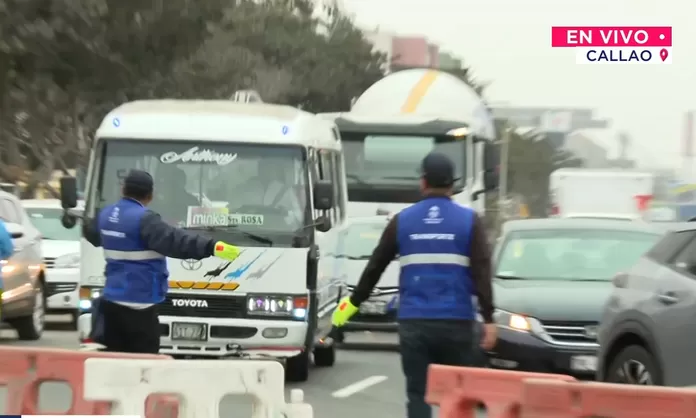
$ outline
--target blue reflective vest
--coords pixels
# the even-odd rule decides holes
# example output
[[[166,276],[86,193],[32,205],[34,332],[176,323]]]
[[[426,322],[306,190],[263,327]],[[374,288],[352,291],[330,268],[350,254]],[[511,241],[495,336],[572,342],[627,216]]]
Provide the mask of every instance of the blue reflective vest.
[[[154,251],[148,250],[141,238],[140,224],[143,216],[147,210],[141,203],[131,199],[123,198],[115,204],[103,208],[99,215],[98,223],[104,255],[106,259],[106,281],[103,296],[107,301],[120,302],[155,304],[164,300],[168,287],[168,273],[166,263],[166,257]]]
[[[400,296],[399,319],[450,319],[471,320],[475,319],[475,309],[472,303],[473,285],[469,272],[470,237],[474,218],[473,210],[462,206],[445,197],[430,197],[398,213],[397,236],[401,267],[400,276]]]

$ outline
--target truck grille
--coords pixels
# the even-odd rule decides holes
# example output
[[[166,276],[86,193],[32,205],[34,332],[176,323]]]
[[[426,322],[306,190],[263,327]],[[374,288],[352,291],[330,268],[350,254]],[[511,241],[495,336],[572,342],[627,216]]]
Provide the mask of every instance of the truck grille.
[[[553,340],[560,343],[596,343],[597,339],[597,332],[598,322],[572,321],[546,321],[541,324],[549,337]]]
[[[166,316],[194,317],[205,318],[246,318],[246,297],[242,296],[215,296],[197,295],[175,294],[168,294],[164,302],[159,305],[158,310],[159,315]],[[172,301],[175,300],[187,300],[206,301],[208,307],[192,306],[175,306]]]
[[[54,268],[56,258],[54,257],[45,257],[44,259],[44,263],[46,267],[46,268],[50,269]]]
[[[51,296],[56,294],[70,292],[74,291],[77,287],[77,283],[66,283],[54,282],[46,283],[46,290],[47,296]]]

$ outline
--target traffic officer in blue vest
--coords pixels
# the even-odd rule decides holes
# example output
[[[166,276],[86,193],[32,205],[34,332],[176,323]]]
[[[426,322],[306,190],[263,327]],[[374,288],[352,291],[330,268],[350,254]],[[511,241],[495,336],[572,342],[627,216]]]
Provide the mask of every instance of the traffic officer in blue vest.
[[[491,351],[497,339],[497,330],[493,320],[493,302],[491,280],[491,254],[484,226],[474,210],[458,204],[450,199],[456,179],[453,162],[445,155],[432,152],[423,159],[421,169],[421,190],[424,198],[416,204],[403,210],[388,223],[352,295],[341,300],[333,315],[333,325],[340,328],[358,311],[361,303],[368,299],[386,267],[398,256],[400,261],[399,344],[407,390],[407,417],[412,418],[431,418],[431,407],[424,401],[428,366],[434,364],[469,366],[476,362],[474,329],[476,318],[476,309],[472,300],[475,295],[484,321],[481,348]]]
[[[231,261],[239,256],[240,250],[235,246],[189,231],[171,226],[162,220],[160,216],[147,208],[153,196],[153,180],[149,173],[132,169],[124,180],[121,199],[114,204],[104,207],[95,219],[85,223],[84,236],[94,245],[103,247],[106,263],[105,275],[106,281],[101,300],[94,305],[96,310],[93,314],[102,320],[92,322],[104,328],[99,342],[109,351],[136,353],[159,353],[160,334],[157,305],[163,301],[168,290],[168,275],[166,257],[198,260],[212,256]]]

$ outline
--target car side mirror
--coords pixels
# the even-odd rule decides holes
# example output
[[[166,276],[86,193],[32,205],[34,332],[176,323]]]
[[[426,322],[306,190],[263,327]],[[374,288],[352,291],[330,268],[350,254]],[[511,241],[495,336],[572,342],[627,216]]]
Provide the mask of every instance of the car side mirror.
[[[63,226],[67,229],[71,229],[75,227],[77,223],[77,217],[71,214],[66,211],[67,212],[64,212],[61,218],[61,222]]]
[[[78,200],[77,191],[77,182],[75,177],[65,176],[60,179],[60,190],[61,204],[63,209],[71,209],[77,207]]]
[[[332,224],[330,219],[327,217],[322,215],[315,219],[315,229],[320,232],[327,232],[332,228]]]
[[[23,237],[25,233],[24,229],[21,225],[13,223],[6,223],[5,226],[12,239],[17,239]]]
[[[322,210],[320,211],[330,210],[334,205],[334,200],[333,185],[331,181],[325,180],[318,180],[314,185],[313,192],[314,206],[315,210]]]

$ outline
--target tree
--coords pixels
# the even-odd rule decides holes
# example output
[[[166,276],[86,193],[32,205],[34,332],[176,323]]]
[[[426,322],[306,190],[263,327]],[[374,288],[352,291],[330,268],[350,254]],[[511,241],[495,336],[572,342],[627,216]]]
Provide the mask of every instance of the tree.
[[[382,56],[372,52],[372,47],[349,20],[339,17],[327,24],[314,18],[312,4],[305,0],[269,0],[262,2],[247,0],[210,0],[202,3],[191,0],[0,0],[0,178],[27,183],[29,192],[48,179],[54,170],[66,170],[84,160],[91,141],[91,135],[107,112],[125,101],[163,97],[229,99],[237,89],[255,89],[268,102],[289,104],[313,111],[348,110],[352,99],[381,77]]]
[[[566,151],[557,149],[539,133],[533,132],[522,134],[515,132],[514,128],[510,128],[507,168],[508,172],[508,191],[510,195],[521,195],[526,203],[532,216],[547,216],[549,183],[551,173],[557,169],[567,167],[580,167],[583,162]],[[497,131],[502,133],[509,127],[504,121],[498,121]]]

